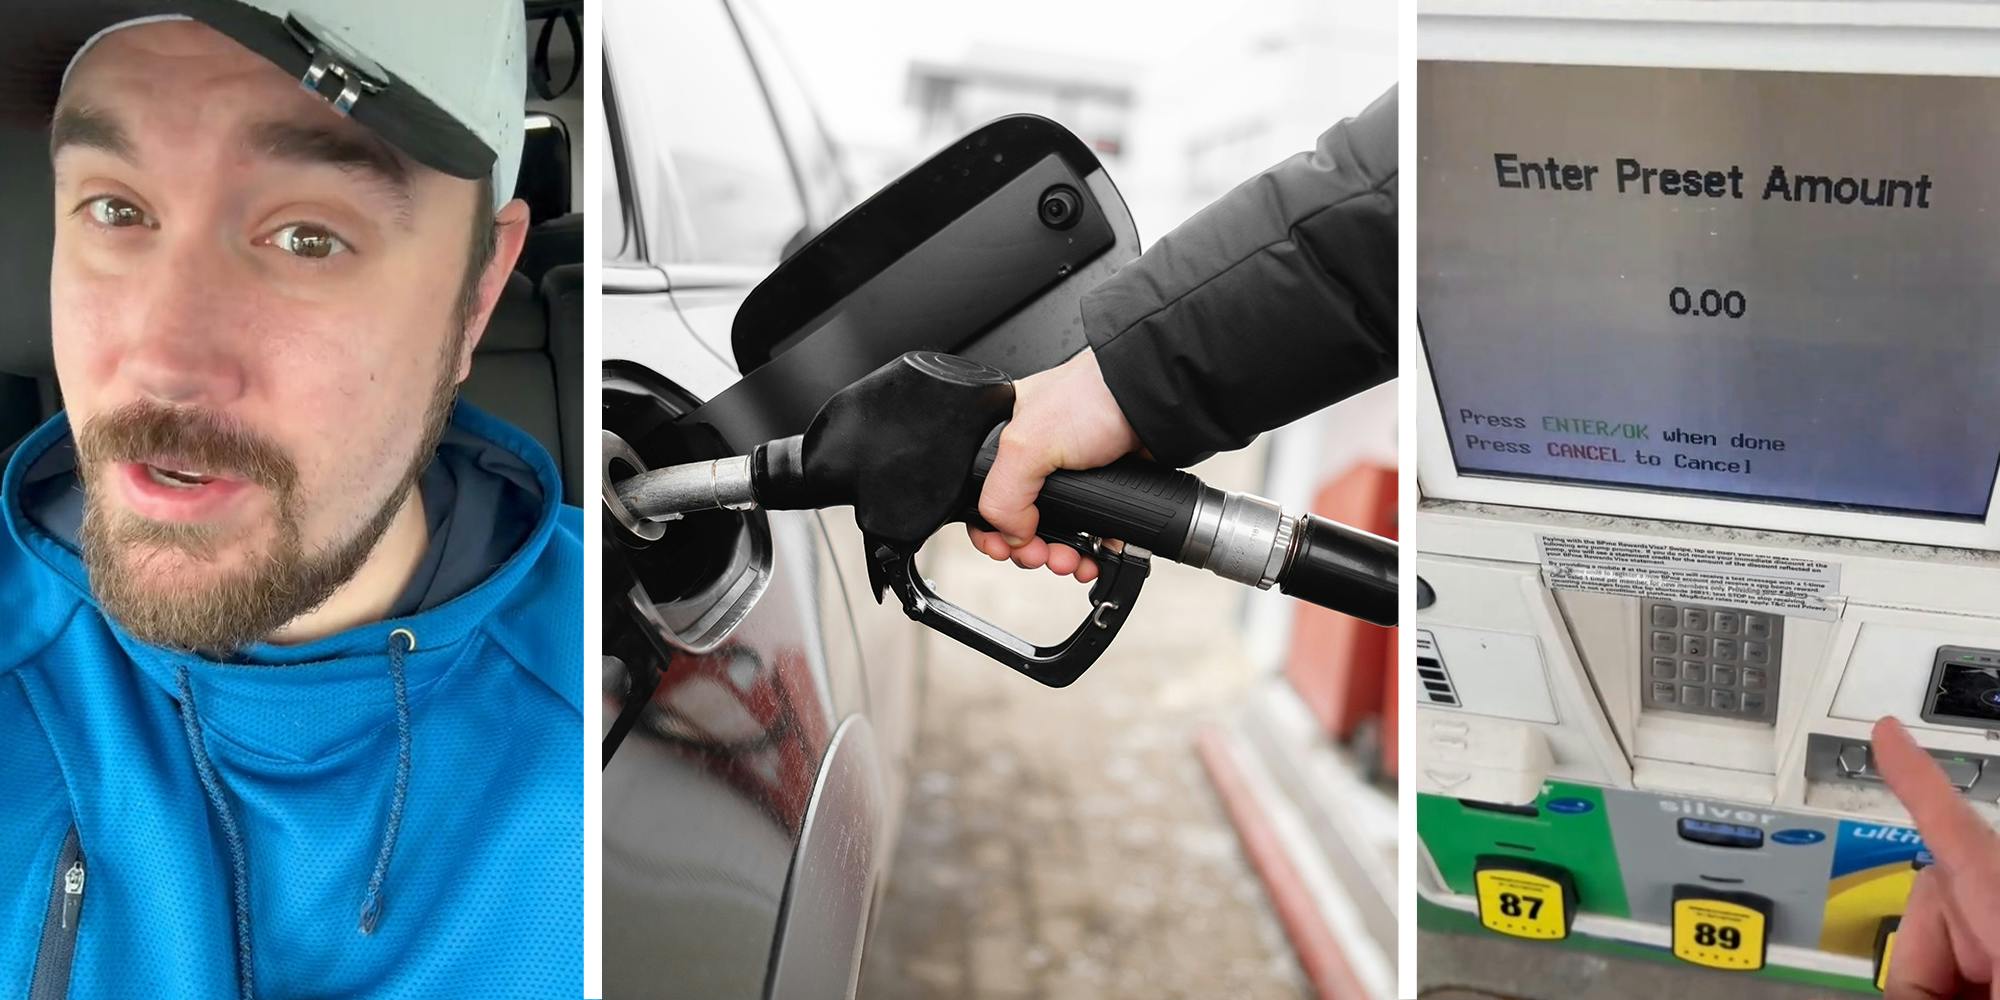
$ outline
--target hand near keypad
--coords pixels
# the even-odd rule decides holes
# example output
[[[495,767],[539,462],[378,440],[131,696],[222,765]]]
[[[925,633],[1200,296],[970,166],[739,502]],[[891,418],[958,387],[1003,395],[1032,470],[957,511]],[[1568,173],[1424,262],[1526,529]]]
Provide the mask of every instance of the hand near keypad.
[[[2000,967],[2000,835],[1966,803],[1941,769],[1894,718],[1884,717],[1874,725],[1872,758],[1885,781],[1909,811],[1935,863],[1919,872],[1899,927],[1887,977],[1886,995],[1894,1000],[1963,997],[2000,998],[1993,985],[1995,969]]]

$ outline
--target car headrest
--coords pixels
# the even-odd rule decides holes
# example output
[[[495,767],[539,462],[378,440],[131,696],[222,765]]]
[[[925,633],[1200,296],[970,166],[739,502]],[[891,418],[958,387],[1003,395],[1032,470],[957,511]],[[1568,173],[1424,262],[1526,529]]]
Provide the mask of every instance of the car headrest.
[[[0,372],[40,377],[54,374],[50,337],[48,285],[53,237],[52,178],[47,152],[47,136],[44,130],[0,126]]]
[[[514,196],[525,201],[529,207],[531,224],[537,224],[568,214],[571,209],[571,151],[569,130],[561,118],[546,112],[528,114],[524,131],[522,157]]]
[[[580,213],[574,213],[533,225],[527,232],[515,270],[538,282],[555,266],[582,263],[584,248],[584,216]]]

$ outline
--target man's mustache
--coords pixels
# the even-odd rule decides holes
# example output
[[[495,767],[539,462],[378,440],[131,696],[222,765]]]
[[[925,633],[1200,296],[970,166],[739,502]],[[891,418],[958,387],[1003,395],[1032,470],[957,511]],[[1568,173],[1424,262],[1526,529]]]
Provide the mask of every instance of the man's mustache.
[[[245,428],[236,420],[203,410],[136,401],[89,419],[75,434],[81,469],[99,462],[143,462],[167,468],[251,482],[281,494],[288,491],[297,483],[297,468],[279,446]]]

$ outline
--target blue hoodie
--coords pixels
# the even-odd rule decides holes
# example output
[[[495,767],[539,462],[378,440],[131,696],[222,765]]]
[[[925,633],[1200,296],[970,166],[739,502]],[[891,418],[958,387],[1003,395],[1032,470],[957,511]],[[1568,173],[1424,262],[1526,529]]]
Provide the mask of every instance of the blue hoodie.
[[[0,540],[0,877],[12,890],[0,893],[0,994],[35,997],[578,997],[582,963],[581,511],[560,504],[560,479],[548,454],[526,434],[460,403],[422,489],[434,539],[400,616],[298,646],[254,645],[224,662],[141,643],[95,605],[70,527],[75,496],[69,427],[60,414],[21,443],[0,484],[8,535]]]

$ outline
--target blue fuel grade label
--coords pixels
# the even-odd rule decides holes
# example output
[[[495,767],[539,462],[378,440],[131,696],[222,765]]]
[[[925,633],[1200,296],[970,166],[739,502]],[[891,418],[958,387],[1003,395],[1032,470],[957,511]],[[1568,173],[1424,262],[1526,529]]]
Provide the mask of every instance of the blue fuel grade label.
[[[1762,847],[1764,842],[1764,831],[1758,827],[1682,816],[1678,821],[1678,831],[1681,838],[1692,842],[1727,848],[1754,849]]]

